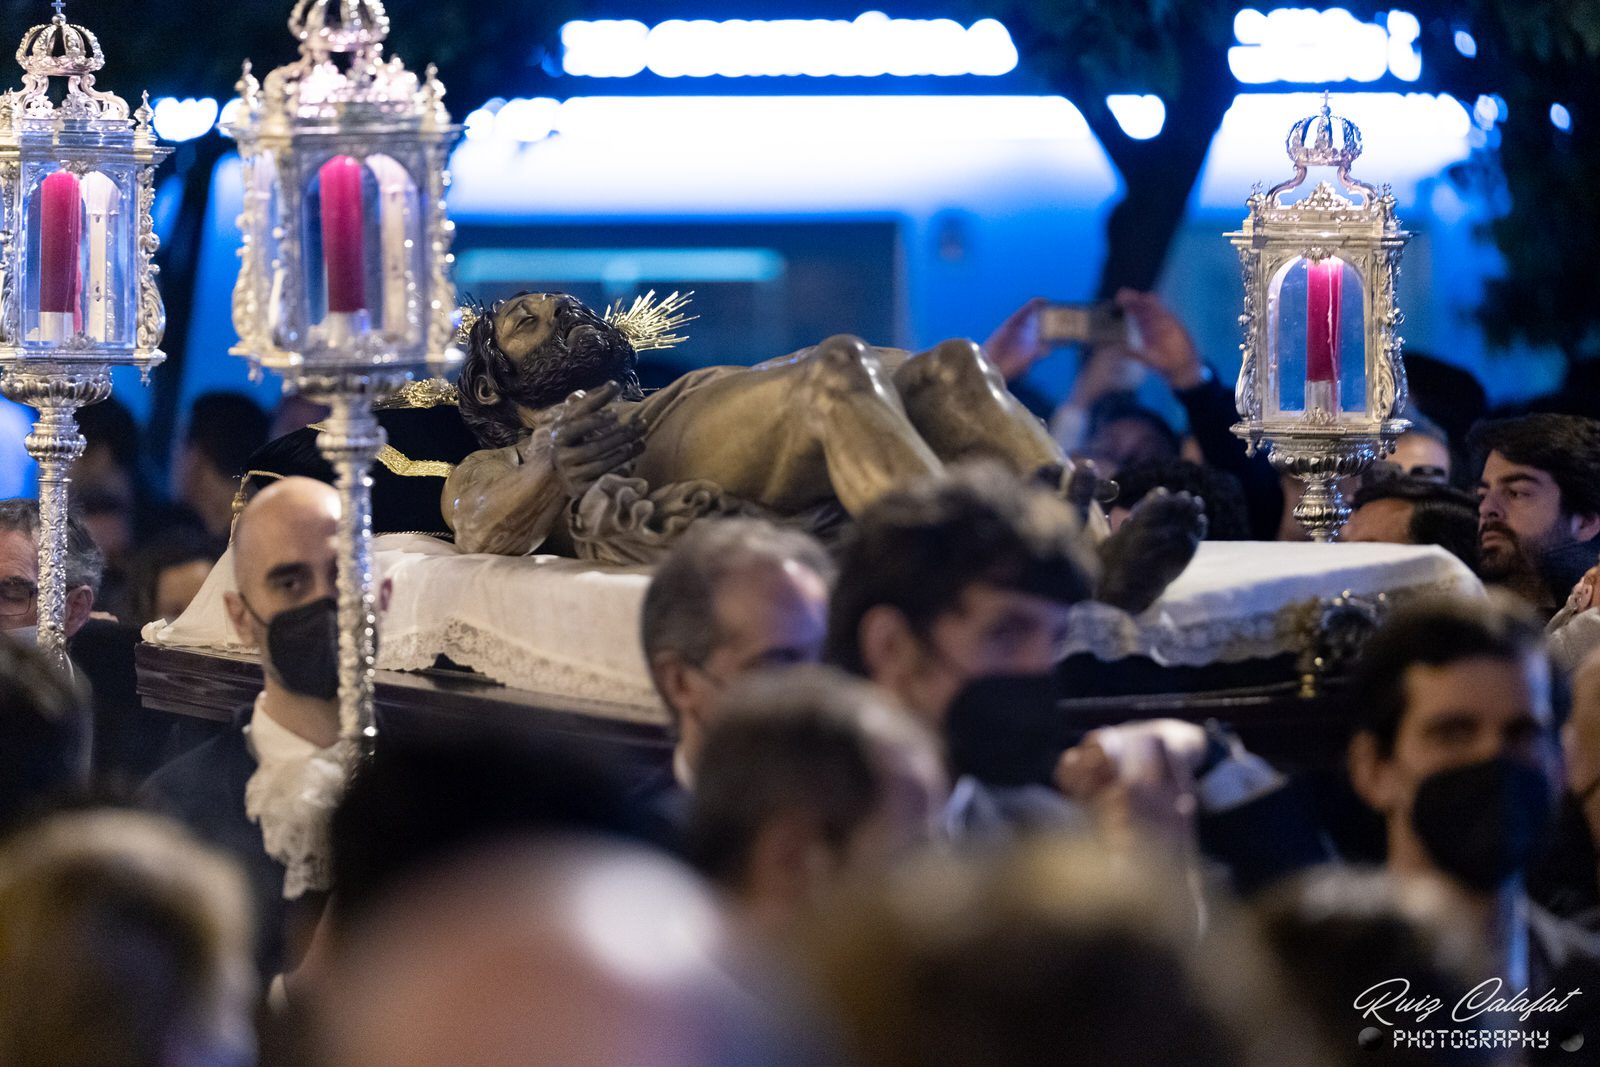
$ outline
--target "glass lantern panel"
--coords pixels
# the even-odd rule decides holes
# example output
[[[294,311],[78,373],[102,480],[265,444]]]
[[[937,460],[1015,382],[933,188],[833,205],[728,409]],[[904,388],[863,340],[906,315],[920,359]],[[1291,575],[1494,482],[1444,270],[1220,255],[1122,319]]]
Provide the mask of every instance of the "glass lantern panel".
[[[23,337],[29,345],[76,344],[131,351],[137,338],[138,283],[135,250],[137,225],[137,199],[132,168],[112,166],[79,174],[53,163],[26,168],[27,191],[24,202],[27,254],[21,288]]]
[[[1277,375],[1275,385],[1276,412],[1291,416],[1317,409],[1336,415],[1365,413],[1367,403],[1364,313],[1364,288],[1361,275],[1352,264],[1333,256],[1317,262],[1298,256],[1278,271],[1269,287],[1269,345]]]
[[[286,234],[276,158],[270,153],[260,152],[245,161],[243,173],[248,216],[251,220],[249,258],[236,284],[250,287],[253,297],[266,312],[265,325],[272,346],[291,349],[298,339],[293,318],[286,306],[285,266],[281,247]]]
[[[361,158],[336,154],[321,162],[311,173],[303,205],[304,259],[311,338],[330,346],[380,335],[384,344],[402,348],[422,343],[422,318],[417,289],[421,273],[421,218],[417,188],[405,166],[385,154]]]

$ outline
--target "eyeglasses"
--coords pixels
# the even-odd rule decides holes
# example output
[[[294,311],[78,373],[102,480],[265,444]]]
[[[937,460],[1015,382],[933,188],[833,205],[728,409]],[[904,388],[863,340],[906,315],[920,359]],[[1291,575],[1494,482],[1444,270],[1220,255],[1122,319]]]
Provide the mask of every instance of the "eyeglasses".
[[[38,591],[36,583],[20,577],[0,579],[0,618],[13,618],[28,614],[34,609]]]

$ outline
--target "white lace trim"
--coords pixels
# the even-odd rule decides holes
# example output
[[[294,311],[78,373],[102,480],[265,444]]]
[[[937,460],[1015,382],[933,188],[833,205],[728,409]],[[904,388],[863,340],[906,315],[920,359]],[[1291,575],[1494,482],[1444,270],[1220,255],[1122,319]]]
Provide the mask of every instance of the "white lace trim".
[[[259,764],[245,786],[246,817],[260,825],[266,852],[286,868],[283,897],[293,901],[308,891],[325,891],[331,887],[331,818],[344,791],[349,750],[346,741],[323,749],[295,737],[263,713],[259,695],[249,729],[252,750]],[[257,743],[256,733],[265,734],[265,743]],[[286,737],[300,741],[299,746],[287,741]]]
[[[594,710],[610,718],[656,725],[668,720],[654,689],[628,678],[617,677],[585,665],[547,655],[518,642],[511,635],[482,627],[458,618],[447,618],[434,625],[400,633],[384,632],[379,644],[378,667],[389,670],[417,670],[430,668],[441,653],[455,663],[508,686],[558,698],[572,698],[597,705]]]

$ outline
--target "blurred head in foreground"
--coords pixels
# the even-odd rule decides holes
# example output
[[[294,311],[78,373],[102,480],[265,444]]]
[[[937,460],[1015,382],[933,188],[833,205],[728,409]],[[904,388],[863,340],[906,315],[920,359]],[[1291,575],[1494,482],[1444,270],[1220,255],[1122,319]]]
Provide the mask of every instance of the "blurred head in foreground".
[[[88,782],[92,730],[89,712],[80,695],[63,674],[39,650],[0,635],[0,836],[37,810],[82,789]]]
[[[741,962],[730,953],[723,919],[711,895],[689,872],[665,857],[633,847],[575,838],[551,838],[481,854],[415,880],[365,921],[335,967],[322,1009],[324,1062],[342,1067],[601,1067],[640,1063],[660,1067],[728,1067],[805,1063],[792,1039],[779,1039],[769,1010],[741,986]]]
[[[839,899],[805,946],[823,1004],[834,1010],[846,1049],[860,1067],[1030,1067],[1074,1062],[1109,1067],[1192,1067],[1324,1063],[1318,1048],[1302,1035],[1277,989],[1268,960],[1220,914],[1204,942],[1196,940],[1194,899],[1161,873],[1110,858],[1087,845],[1038,838],[1015,851],[961,856],[932,855],[873,887]]]
[[[554,738],[531,738],[521,733],[480,725],[471,731],[429,723],[387,727],[370,757],[358,766],[333,817],[331,829],[335,928],[341,935],[410,882],[480,850],[561,833],[580,833],[625,838],[639,835],[639,826],[613,770],[590,751]]]
[[[232,864],[164,820],[134,812],[102,810],[57,815],[11,840],[0,855],[0,1065],[7,1067],[83,1067],[90,1064],[165,1067],[249,1065],[256,1057],[248,1019],[255,1000],[249,940],[250,918],[244,882]]]
[[[1448,1006],[1425,1020],[1393,1008],[1396,998],[1413,991],[1451,1006],[1459,1003],[1491,968],[1486,965],[1482,946],[1461,923],[1437,885],[1424,882],[1400,882],[1380,872],[1327,867],[1279,887],[1255,903],[1253,917],[1266,944],[1277,957],[1292,991],[1305,1005],[1329,1048],[1349,1067],[1439,1067],[1493,1063],[1508,1057],[1467,1041],[1435,1041],[1430,1048],[1395,1046],[1390,1025],[1413,1029],[1444,1026],[1472,1036],[1489,1024],[1482,1018],[1457,1023],[1448,1018]]]

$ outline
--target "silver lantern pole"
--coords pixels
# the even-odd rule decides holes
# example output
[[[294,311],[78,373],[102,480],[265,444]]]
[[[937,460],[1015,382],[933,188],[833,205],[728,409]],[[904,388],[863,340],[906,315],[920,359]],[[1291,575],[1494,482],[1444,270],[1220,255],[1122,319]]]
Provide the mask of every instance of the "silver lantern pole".
[[[1249,213],[1240,230],[1226,235],[1239,252],[1244,278],[1242,366],[1235,394],[1241,420],[1233,429],[1251,449],[1266,446],[1274,468],[1302,480],[1306,488],[1293,513],[1315,542],[1335,541],[1349,513],[1338,484],[1394,450],[1396,438],[1410,426],[1403,418],[1407,393],[1395,290],[1401,252],[1410,234],[1400,228],[1391,191],[1350,177],[1350,168],[1362,151],[1361,133],[1354,123],[1333,114],[1325,95],[1320,113],[1294,123],[1285,145],[1295,174],[1264,192],[1259,185],[1248,201]],[[1304,184],[1311,168],[1330,168],[1334,174],[1292,203],[1286,197]]]
[[[39,416],[25,446],[39,464],[38,643],[58,665],[66,667],[65,616],[70,467],[86,447],[75,420],[78,409],[109,397],[113,367],[136,366],[144,377],[166,357],[159,349],[166,317],[155,283],[154,254],[158,246],[151,217],[154,169],[171,151],[156,144],[148,98],[134,113],[121,98],[93,86],[105,58],[95,34],[66,20],[63,0],[56,0],[54,18],[27,31],[16,54],[23,71],[23,87],[0,96],[0,372],[5,396],[35,408]],[[51,93],[57,77],[66,81],[58,104]]]
[[[448,150],[461,129],[451,123],[432,67],[421,78],[382,54],[390,23],[380,0],[297,0],[288,23],[299,42],[300,58],[258,80],[247,63],[223,130],[237,141],[244,170],[241,267],[234,293],[233,319],[240,341],[232,351],[282,376],[286,389],[329,405],[331,413],[318,437],[319,450],[336,471],[343,509],[338,529],[341,735],[350,741],[374,736],[375,623],[371,547],[371,469],[386,441],[373,404],[422,372],[440,373],[461,359],[454,345],[455,296],[450,277],[452,225],[445,214]]]

